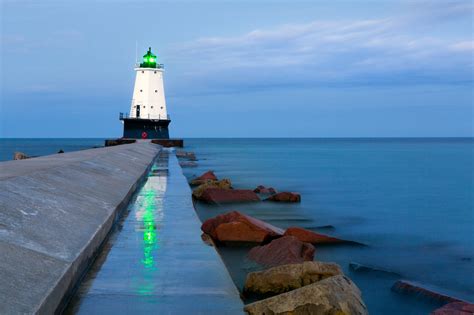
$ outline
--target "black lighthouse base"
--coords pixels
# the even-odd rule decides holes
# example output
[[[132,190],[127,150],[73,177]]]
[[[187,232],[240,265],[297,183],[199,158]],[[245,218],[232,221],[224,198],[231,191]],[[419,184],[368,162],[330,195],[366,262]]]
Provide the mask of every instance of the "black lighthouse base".
[[[124,124],[123,138],[134,139],[169,139],[169,135],[168,126],[172,120],[161,120],[134,118],[122,118],[121,116],[120,120],[122,120]]]

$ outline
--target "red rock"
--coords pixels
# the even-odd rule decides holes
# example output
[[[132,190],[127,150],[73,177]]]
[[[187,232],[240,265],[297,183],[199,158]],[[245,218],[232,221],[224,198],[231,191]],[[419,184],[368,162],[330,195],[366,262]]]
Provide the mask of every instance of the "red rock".
[[[201,185],[202,184],[209,180],[216,181],[218,180],[217,176],[212,172],[214,171],[207,171],[200,176],[192,180],[190,183],[193,186]]]
[[[262,185],[258,185],[254,190],[255,193],[266,194],[276,194],[276,190],[272,187],[266,187]]]
[[[284,236],[270,242],[269,244],[262,246],[258,246],[251,249],[248,254],[248,258],[262,265],[269,267],[288,264],[299,263],[306,261],[312,261],[314,257],[315,249],[311,244],[299,241],[296,237],[290,236]]]
[[[200,176],[195,179],[202,180],[218,180],[217,176],[212,172],[214,171],[208,171],[206,172]]]
[[[299,202],[301,201],[301,197],[299,193],[291,192],[281,192],[274,195],[273,195],[266,199],[264,199],[268,201],[285,202]]]
[[[462,302],[461,300],[443,293],[437,292],[430,288],[426,287],[421,284],[405,280],[398,280],[392,287],[393,291],[425,297],[432,300],[449,303],[454,302]]]
[[[260,201],[259,197],[251,190],[233,189],[212,188],[208,188],[203,191],[200,197],[200,201],[201,200],[208,203],[213,203],[217,204],[224,203],[249,202],[255,202]]]
[[[342,243],[346,242],[346,241],[328,236],[323,234],[319,234],[302,228],[296,227],[290,227],[285,231],[284,236],[293,236],[300,240],[300,241],[309,243],[314,244],[327,244]]]
[[[213,218],[207,220],[202,224],[201,228],[203,232],[209,235],[215,240],[221,242],[244,242],[261,243],[261,242],[282,236],[283,230],[259,220],[236,211],[233,211],[222,215],[219,215]]]
[[[434,311],[429,315],[470,315],[474,314],[474,304],[465,302],[453,302],[448,304],[447,304],[440,308]]]

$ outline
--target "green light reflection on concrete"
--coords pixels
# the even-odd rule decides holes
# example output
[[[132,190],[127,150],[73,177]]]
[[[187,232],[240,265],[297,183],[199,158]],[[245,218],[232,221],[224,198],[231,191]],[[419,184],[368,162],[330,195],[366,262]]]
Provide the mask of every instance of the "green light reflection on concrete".
[[[156,191],[153,187],[148,187],[145,185],[142,192],[143,200],[141,207],[142,214],[140,220],[142,224],[141,230],[142,232],[142,257],[140,261],[143,268],[143,272],[137,288],[137,293],[144,296],[147,296],[153,293],[156,286],[154,282],[154,274],[157,269],[157,263],[155,259],[156,254],[159,247],[159,237],[156,222]]]
[[[142,218],[144,227],[143,232],[143,258],[141,261],[146,269],[152,269],[155,267],[154,252],[158,247],[158,240],[155,219],[155,204],[156,192],[152,189],[146,191],[144,203],[144,213]]]
[[[140,276],[136,278],[135,286],[137,294],[144,296],[153,296],[159,284],[155,280],[157,275],[160,271],[160,262],[158,261],[161,239],[160,232],[163,216],[163,206],[162,195],[166,188],[167,177],[155,176],[149,176],[140,193],[140,202],[135,214],[139,225],[138,234],[139,238],[140,258],[139,262],[141,267]],[[153,166],[151,172],[152,175],[157,168]]]

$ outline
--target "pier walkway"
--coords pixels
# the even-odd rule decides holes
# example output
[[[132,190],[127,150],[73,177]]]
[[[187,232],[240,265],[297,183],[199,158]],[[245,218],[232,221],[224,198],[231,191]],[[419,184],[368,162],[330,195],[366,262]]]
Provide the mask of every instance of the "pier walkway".
[[[71,302],[65,313],[94,314],[243,314],[243,304],[223,262],[214,248],[207,245],[201,240],[200,223],[193,207],[190,188],[173,151],[163,149],[143,186],[129,206],[128,211],[107,243],[104,250],[82,283],[76,295]]]
[[[105,148],[100,148],[46,156],[24,160],[0,162],[0,314],[52,314],[60,307],[64,297],[71,290],[110,230],[120,210],[125,208],[140,182],[147,173],[161,147],[149,143],[142,142],[134,144]]]
[[[215,249],[204,244],[200,238],[200,222],[193,208],[190,189],[174,154],[148,141],[137,141],[137,143],[58,154],[25,160],[0,162],[0,314],[50,314],[61,312],[74,287],[78,289],[65,311],[70,313],[105,314],[143,313],[164,314],[241,314],[243,306],[238,293],[223,263]],[[99,249],[99,255],[80,283],[85,271]],[[120,212],[125,214],[118,220]]]

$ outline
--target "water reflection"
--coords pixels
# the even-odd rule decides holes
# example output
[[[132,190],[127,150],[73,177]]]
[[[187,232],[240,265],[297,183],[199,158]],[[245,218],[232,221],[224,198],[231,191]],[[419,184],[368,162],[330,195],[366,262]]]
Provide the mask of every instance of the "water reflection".
[[[153,256],[155,249],[159,248],[157,233],[157,228],[155,220],[155,198],[156,194],[153,190],[149,190],[151,191],[146,192],[145,201],[143,205],[144,213],[142,218],[143,222],[143,258],[141,261],[146,269],[153,269],[155,266],[155,261]]]
[[[142,266],[142,271],[140,276],[137,280],[137,284],[136,289],[139,294],[146,295],[153,293],[156,285],[154,279],[156,274],[159,270],[159,260],[158,260],[160,245],[160,231],[163,220],[164,213],[163,208],[163,198],[167,185],[167,172],[168,156],[162,154],[152,169],[148,178],[138,197],[138,206],[136,210],[135,215],[137,222],[136,231],[140,233],[141,243],[141,251],[140,266]]]

